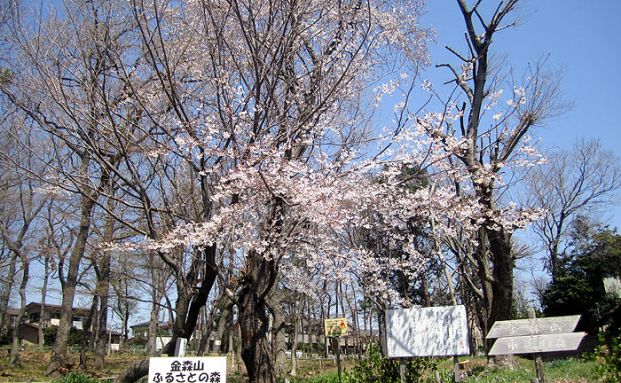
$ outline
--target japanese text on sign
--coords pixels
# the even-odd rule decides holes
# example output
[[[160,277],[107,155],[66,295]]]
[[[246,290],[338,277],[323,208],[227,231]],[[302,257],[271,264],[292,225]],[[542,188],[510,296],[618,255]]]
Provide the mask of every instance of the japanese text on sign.
[[[149,373],[149,383],[226,383],[226,357],[193,357],[189,358],[169,357],[150,358]]]

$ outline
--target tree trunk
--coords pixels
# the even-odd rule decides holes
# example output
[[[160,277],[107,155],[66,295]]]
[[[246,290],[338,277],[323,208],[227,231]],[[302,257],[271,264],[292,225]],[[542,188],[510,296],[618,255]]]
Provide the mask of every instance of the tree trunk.
[[[7,328],[6,323],[6,313],[8,308],[8,304],[15,277],[16,267],[18,255],[14,253],[9,264],[9,269],[7,275],[7,279],[4,283],[4,288],[2,292],[2,296],[0,298],[0,335],[2,335]]]
[[[49,278],[49,269],[50,255],[46,253],[44,260],[44,269],[43,282],[41,290],[41,309],[38,330],[38,343],[39,347],[43,347],[45,343],[44,334],[43,330],[45,325],[44,319],[46,313],[45,308],[47,293]]]
[[[81,369],[87,369],[87,360],[86,354],[88,350],[92,348],[92,332],[91,330],[96,313],[98,304],[98,300],[99,298],[96,292],[98,286],[96,286],[89,314],[86,320],[83,324],[81,346],[79,358],[79,364]]]
[[[46,372],[47,376],[58,376],[58,368],[66,368],[68,363],[67,346],[70,330],[72,326],[72,314],[73,304],[78,277],[80,263],[84,255],[86,247],[86,243],[91,223],[91,215],[96,201],[85,195],[81,196],[81,215],[79,231],[72,253],[69,260],[69,266],[66,278],[61,282],[62,286],[62,297],[60,319],[55,342],[52,351]]]
[[[94,364],[96,369],[102,369],[104,365],[106,354],[110,347],[109,342],[111,329],[108,329],[108,309],[111,281],[111,252],[107,250],[103,250],[96,269],[97,273],[97,285],[95,293],[98,297],[99,306],[95,332],[94,336],[95,340]],[[106,219],[103,242],[111,242],[114,238],[114,225],[115,221],[113,217],[109,217]],[[107,203],[108,207],[111,211],[114,209],[114,199],[110,198]]]
[[[489,274],[491,268],[489,259],[488,240],[483,229],[479,229],[479,242],[478,253],[476,258],[481,289],[483,297],[482,302],[483,309],[481,310],[480,315],[482,331],[485,336],[491,327],[491,323],[490,321],[494,296],[493,281],[493,276]],[[488,350],[492,347],[490,342],[488,345]]]
[[[25,254],[20,255],[23,269],[22,272],[22,278],[19,291],[21,304],[19,313],[15,320],[13,328],[13,335],[11,351],[8,365],[12,368],[20,366],[19,356],[21,341],[21,325],[25,316],[27,300],[26,299],[26,289],[29,278],[29,260]]]
[[[247,370],[250,383],[275,383],[274,365],[272,358],[271,345],[266,336],[269,328],[269,319],[268,308],[265,301],[255,293],[251,291],[244,294],[240,301],[240,317],[241,339],[242,352],[241,355]]]
[[[97,326],[95,354],[94,366],[98,369],[103,368],[105,359],[109,345],[108,346],[110,336],[107,322],[108,316],[108,309],[111,279],[110,281],[110,266],[111,258],[109,252],[105,251],[103,257],[100,269],[100,279],[98,284],[97,293],[99,296],[99,313]]]
[[[241,343],[242,351],[241,355],[247,370],[250,383],[272,383],[276,382],[271,344],[267,338],[270,322],[269,306],[266,298],[276,279],[277,269],[274,260],[265,260],[261,254],[251,251],[246,258],[246,264],[248,268],[248,273],[242,281],[239,296],[239,318],[241,333]]]
[[[147,333],[147,343],[146,348],[147,354],[151,355],[156,352],[156,344],[158,327],[159,319],[159,294],[156,293],[157,288],[154,288],[152,292],[152,297],[153,301],[150,312],[150,316],[148,328]]]
[[[294,377],[297,376],[297,354],[296,356],[297,348],[297,342],[300,324],[299,323],[297,307],[297,300],[294,304],[294,311],[293,309],[294,316],[292,325],[293,327],[293,332],[291,338],[291,366],[290,375]],[[312,335],[308,332],[309,338]]]
[[[234,331],[232,327],[234,320],[233,312],[234,304],[230,301],[225,307],[218,322],[217,332],[217,336],[220,340],[221,344],[218,350],[220,352],[228,352],[231,347],[232,349],[232,344],[229,345],[228,334]],[[222,299],[228,299],[225,295]]]
[[[513,269],[514,265],[512,253],[511,239],[511,235],[502,229],[496,231],[492,230],[486,230],[490,245],[490,249],[493,259],[493,297],[491,311],[488,321],[490,327],[496,320],[510,320],[512,316],[513,290]]]
[[[280,292],[279,290],[272,290],[272,292],[269,296],[269,302],[268,300],[269,307],[272,317],[272,342],[273,358],[275,365],[276,377],[283,377],[286,373],[286,357],[285,353],[286,349],[285,330],[285,319],[282,307]]]

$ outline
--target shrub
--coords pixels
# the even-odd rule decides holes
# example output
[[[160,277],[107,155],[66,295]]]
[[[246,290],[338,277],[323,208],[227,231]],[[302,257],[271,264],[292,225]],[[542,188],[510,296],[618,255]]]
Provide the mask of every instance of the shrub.
[[[400,383],[400,365],[399,360],[387,358],[380,354],[379,346],[375,344],[369,348],[368,354],[368,358],[358,361],[351,372],[347,373],[344,381],[354,383],[373,383],[377,382],[392,383]],[[414,358],[404,361],[406,372],[406,381],[411,382],[416,382],[421,380],[426,371],[433,371],[437,369],[435,362],[429,358]]]
[[[98,383],[98,380],[95,378],[87,375],[80,372],[71,372],[59,380],[55,380],[51,383]]]
[[[601,373],[604,379],[603,381],[612,383],[621,382],[621,335],[618,335],[610,340],[609,344],[602,343],[598,349],[598,357],[599,355]],[[603,337],[599,339],[603,341]]]
[[[44,341],[46,345],[53,345],[56,339],[57,333],[59,328],[55,326],[50,326],[43,329]],[[81,346],[82,339],[84,334],[82,330],[72,327],[70,330],[68,345]]]

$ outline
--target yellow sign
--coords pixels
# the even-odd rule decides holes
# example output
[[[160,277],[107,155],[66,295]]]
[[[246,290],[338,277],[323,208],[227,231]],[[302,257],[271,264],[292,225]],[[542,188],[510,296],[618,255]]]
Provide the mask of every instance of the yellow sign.
[[[330,319],[324,319],[324,332],[326,337],[335,337],[347,335],[348,331],[348,327],[346,318],[334,318]]]

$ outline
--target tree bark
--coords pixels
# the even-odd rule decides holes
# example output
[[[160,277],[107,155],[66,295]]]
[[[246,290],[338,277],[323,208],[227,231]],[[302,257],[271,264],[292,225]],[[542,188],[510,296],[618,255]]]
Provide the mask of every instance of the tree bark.
[[[272,326],[271,330],[272,336],[272,342],[273,358],[275,365],[276,376],[280,378],[286,374],[286,357],[285,352],[286,348],[285,331],[285,317],[282,309],[281,292],[280,290],[272,290],[271,294],[269,294],[269,299],[268,303],[270,312],[272,317]]]
[[[241,289],[239,295],[239,318],[241,333],[242,358],[247,370],[249,381],[253,383],[274,383],[276,379],[274,371],[274,363],[272,357],[272,346],[266,336],[269,330],[269,308],[266,298],[276,279],[277,269],[274,261],[264,259],[261,254],[251,251],[248,255],[246,261],[249,271],[241,283]]]
[[[514,263],[512,254],[511,235],[503,229],[495,230],[486,229],[493,260],[493,298],[492,302],[491,311],[488,320],[489,325],[499,320],[508,320],[512,319],[513,285],[513,273]]]
[[[15,278],[16,269],[17,261],[18,256],[14,252],[8,267],[7,279],[4,284],[4,287],[2,295],[0,298],[0,334],[7,330],[6,321],[7,321],[6,316],[10,294],[12,290]]]
[[[109,338],[110,337],[107,320],[108,318],[108,310],[110,287],[111,257],[108,251],[104,251],[103,257],[100,268],[100,274],[98,284],[97,293],[99,297],[99,309],[96,338],[95,356],[94,363],[95,367],[99,369],[103,368],[108,348]]]
[[[91,305],[88,316],[86,320],[83,324],[81,346],[79,358],[79,364],[81,369],[87,369],[87,358],[86,354],[92,347],[92,342],[93,338],[91,329],[96,316],[98,303],[99,298],[96,291],[98,286],[96,284],[95,292],[93,296]]]
[[[69,261],[69,266],[66,278],[61,280],[62,290],[62,297],[60,319],[56,339],[52,351],[46,372],[46,376],[58,376],[58,369],[67,367],[68,362],[67,347],[70,330],[72,326],[72,317],[73,305],[78,278],[80,263],[85,253],[87,240],[91,224],[91,218],[92,212],[95,206],[95,200],[89,196],[83,194],[81,197],[81,215],[78,235],[71,255]],[[83,158],[83,171],[86,172],[88,160]]]
[[[297,348],[297,344],[300,322],[299,324],[297,305],[297,300],[295,300],[293,308],[293,320],[292,327],[293,325],[293,330],[290,341],[291,345],[291,366],[290,375],[294,377],[297,376],[297,354],[296,356]],[[311,336],[310,330],[308,331],[309,337]]]
[[[49,269],[50,255],[46,253],[44,260],[44,267],[43,282],[41,290],[41,308],[39,324],[38,329],[38,343],[39,347],[43,347],[45,343],[44,334],[44,326],[46,326],[46,322],[44,320],[46,313],[45,307],[47,295],[47,291],[49,279]]]
[[[8,364],[12,369],[21,365],[19,358],[21,342],[21,325],[25,316],[27,300],[26,299],[26,289],[29,279],[29,265],[30,263],[26,254],[20,253],[20,257],[22,265],[22,278],[19,291],[20,293],[20,310],[15,320],[13,328],[13,335],[11,351]]]

